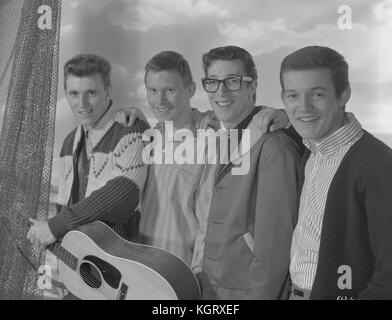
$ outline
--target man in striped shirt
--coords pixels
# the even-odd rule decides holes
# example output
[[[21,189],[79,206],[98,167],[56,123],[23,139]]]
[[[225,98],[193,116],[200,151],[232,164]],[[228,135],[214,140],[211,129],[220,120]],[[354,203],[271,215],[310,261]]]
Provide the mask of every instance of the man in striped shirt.
[[[348,77],[348,65],[340,54],[327,47],[312,46],[303,48],[287,56],[282,62],[280,74],[282,97],[289,119],[309,150],[305,168],[304,181],[300,202],[298,222],[293,235],[290,270],[292,282],[291,299],[392,299],[392,150],[364,130],[354,115],[345,111],[346,104],[349,100],[351,92]]]
[[[190,101],[195,92],[196,86],[193,80],[189,65],[182,55],[173,51],[163,51],[152,57],[145,66],[145,83],[149,107],[158,121],[154,129],[162,134],[162,143],[165,151],[162,156],[164,163],[155,163],[150,166],[146,185],[142,195],[141,208],[141,217],[139,229],[139,238],[142,243],[159,247],[168,250],[189,265],[193,248],[194,235],[198,228],[198,223],[195,215],[193,202],[203,168],[202,164],[178,164],[174,162],[168,164],[166,160],[171,155],[166,150],[175,149],[182,141],[171,141],[166,137],[168,133],[165,124],[170,123],[173,127],[173,132],[179,132],[184,129],[188,129],[196,136],[196,122],[203,115],[196,109],[191,108]]]

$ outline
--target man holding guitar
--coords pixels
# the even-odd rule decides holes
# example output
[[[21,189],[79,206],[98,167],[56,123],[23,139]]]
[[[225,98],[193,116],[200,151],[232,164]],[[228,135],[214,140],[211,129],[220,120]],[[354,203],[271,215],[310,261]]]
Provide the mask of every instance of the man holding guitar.
[[[69,279],[67,288],[78,296],[92,299],[124,297],[132,298],[132,292],[127,292],[128,282],[134,289],[141,280],[133,278],[124,270],[136,270],[136,266],[148,265],[132,273],[145,275],[146,280],[155,277],[155,282],[144,281],[142,286],[156,289],[146,291],[135,298],[144,298],[149,294],[161,299],[171,297],[190,299],[198,297],[198,283],[190,271],[180,259],[189,265],[192,253],[185,254],[188,242],[192,246],[198,226],[196,220],[194,226],[184,230],[191,239],[187,241],[173,230],[162,229],[158,213],[166,220],[170,214],[174,223],[178,218],[172,210],[166,210],[154,199],[160,194],[156,190],[144,193],[150,197],[149,205],[158,204],[153,210],[145,210],[141,224],[141,234],[144,238],[151,233],[153,241],[144,242],[167,250],[179,258],[172,256],[166,251],[148,246],[140,246],[134,250],[139,253],[134,256],[130,247],[127,261],[123,259],[126,254],[112,249],[135,246],[135,244],[121,242],[97,224],[89,230],[77,228],[84,234],[69,232],[80,226],[96,220],[101,220],[111,225],[123,238],[128,239],[127,225],[139,201],[139,196],[145,182],[147,169],[142,159],[142,151],[143,147],[142,134],[148,127],[137,109],[124,114],[115,106],[110,98],[110,63],[97,55],[78,55],[64,65],[64,86],[67,100],[80,125],[68,135],[63,144],[60,156],[58,214],[45,222],[32,220],[33,224],[27,236],[31,243],[43,248],[66,235],[61,246],[78,260],[71,269],[59,264]],[[180,87],[179,93],[188,92],[188,83],[183,89],[182,74],[177,72],[177,60],[184,62],[183,57],[174,52],[163,52],[152,58],[146,69],[146,83],[150,105],[155,106],[152,93],[159,90],[166,92],[173,82]],[[189,108],[189,101],[194,91],[191,87],[189,95],[185,94],[170,104],[168,98],[158,102],[157,119],[162,120],[172,120],[172,111],[179,111],[179,119],[184,118],[194,126],[203,126],[203,120],[197,111]],[[70,236],[79,240],[76,246],[86,245],[90,242],[84,243],[85,235],[90,236],[95,243],[90,250],[97,252],[96,246],[110,254],[102,254],[103,261],[97,254],[88,256],[77,249],[70,252],[73,245]],[[268,108],[259,113],[259,123],[268,128],[267,122],[272,118],[279,123],[280,113]],[[128,128],[115,122],[117,112],[117,118],[127,115],[140,119],[128,121]],[[177,202],[186,185],[192,186],[190,182],[184,180],[176,192],[172,192]],[[156,265],[155,261],[162,261],[163,257],[170,267],[171,273]],[[100,231],[102,237],[92,236],[89,232],[94,228]],[[175,237],[175,247],[165,245]],[[158,241],[157,231],[167,233]],[[161,186],[163,191],[168,181],[163,179]],[[190,200],[182,194],[182,198],[186,203]],[[167,61],[175,60],[168,68]],[[110,273],[114,274],[108,279],[104,277]],[[171,204],[170,199],[170,197],[163,202]],[[160,274],[166,275],[162,283]]]
[[[27,237],[31,243],[42,249],[61,238],[68,232],[79,226],[93,221],[100,220],[108,224],[120,235],[126,239],[130,237],[130,222],[139,203],[139,196],[145,182],[148,167],[143,163],[142,156],[143,145],[142,134],[149,126],[146,122],[137,119],[131,127],[125,127],[115,122],[114,115],[118,112],[118,108],[111,99],[110,63],[105,59],[99,56],[90,54],[83,54],[74,57],[67,62],[64,67],[64,86],[66,99],[73,113],[79,124],[64,140],[60,155],[60,161],[58,193],[58,210],[57,215],[47,221],[38,221],[32,220],[33,224],[28,232]]]

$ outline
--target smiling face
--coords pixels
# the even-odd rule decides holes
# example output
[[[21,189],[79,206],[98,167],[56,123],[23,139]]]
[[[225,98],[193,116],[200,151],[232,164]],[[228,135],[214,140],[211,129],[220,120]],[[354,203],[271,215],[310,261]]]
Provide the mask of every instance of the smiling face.
[[[344,113],[344,107],[350,96],[350,90],[349,86],[338,98],[332,82],[330,71],[327,69],[311,69],[309,70],[291,70],[284,73],[283,78],[284,91],[282,93],[282,99],[285,106],[287,114],[293,126],[300,135],[311,142],[315,142],[331,134],[344,125],[345,118]]]
[[[240,91],[229,91],[221,82],[218,90],[214,93],[207,93],[210,104],[218,118],[223,122],[226,128],[233,128],[237,125],[253,110],[254,106],[253,96],[256,90],[256,81],[249,83],[243,82]],[[221,80],[234,76],[246,76],[243,63],[238,59],[233,60],[216,60],[212,62],[207,71],[206,77]]]
[[[88,128],[93,128],[107,110],[110,101],[109,88],[105,88],[100,74],[97,73],[92,75],[83,77],[78,77],[72,74],[68,75],[65,85],[65,96],[72,111],[78,122]]]
[[[155,116],[160,122],[165,121],[171,121],[177,123],[186,116],[187,116],[190,111],[190,100],[195,91],[195,86],[193,82],[187,87],[178,71],[153,71],[151,70],[147,72],[145,83],[146,81],[147,98],[150,108]]]

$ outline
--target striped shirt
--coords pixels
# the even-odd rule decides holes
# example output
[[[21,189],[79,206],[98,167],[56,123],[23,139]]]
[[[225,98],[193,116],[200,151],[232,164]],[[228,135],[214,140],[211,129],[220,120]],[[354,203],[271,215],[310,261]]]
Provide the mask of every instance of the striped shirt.
[[[315,142],[313,147],[304,139],[305,146],[311,150],[311,154],[306,164],[305,171],[305,179],[301,195],[299,211],[298,222],[293,234],[291,250],[291,259],[290,270],[291,278],[294,284],[301,288],[311,290],[315,278],[318,261],[321,234],[323,219],[328,192],[331,182],[343,158],[352,145],[362,136],[362,129],[360,124],[352,113],[346,113],[349,122],[335,132],[319,141]]]
[[[141,206],[141,218],[139,228],[140,242],[167,250],[175,255],[190,266],[195,238],[199,228],[199,223],[195,213],[195,198],[205,164],[177,164],[175,160],[172,164],[154,164],[150,166],[146,185],[142,195]],[[192,149],[196,144],[196,138],[184,141],[167,141],[163,139],[164,156],[166,150],[175,150],[181,144],[190,143]],[[188,123],[184,128],[196,133],[196,118],[203,116],[198,110],[193,109]],[[160,122],[156,127],[165,137],[164,128]],[[178,135],[182,130],[175,131]]]

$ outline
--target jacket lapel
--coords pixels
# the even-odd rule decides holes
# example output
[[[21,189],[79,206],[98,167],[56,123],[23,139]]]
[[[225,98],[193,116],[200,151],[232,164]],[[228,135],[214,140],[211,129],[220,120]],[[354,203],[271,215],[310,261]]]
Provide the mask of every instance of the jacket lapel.
[[[217,176],[216,183],[219,183],[223,176],[234,166],[235,162],[248,152],[249,152],[252,146],[258,141],[262,134],[260,130],[257,131],[260,133],[253,136],[257,139],[251,139],[250,147],[249,150],[243,149],[245,148],[240,148],[242,139],[243,131],[245,129],[249,126],[256,127],[250,122],[255,114],[260,111],[261,107],[255,107],[254,110],[234,129],[238,130],[238,141],[235,145],[238,150],[230,150],[230,134],[227,145],[228,149],[227,151],[230,155],[227,164],[221,164]],[[250,135],[252,138],[252,131]]]

